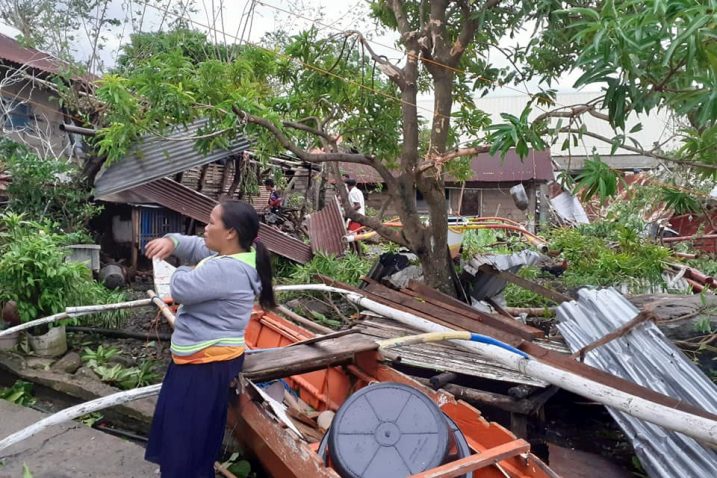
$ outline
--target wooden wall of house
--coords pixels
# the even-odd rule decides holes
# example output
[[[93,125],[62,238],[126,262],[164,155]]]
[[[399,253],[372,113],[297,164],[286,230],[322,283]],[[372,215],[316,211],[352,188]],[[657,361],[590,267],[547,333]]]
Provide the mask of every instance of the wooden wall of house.
[[[463,198],[458,211],[461,187],[450,187],[450,208],[454,214],[488,216],[495,216],[504,217],[519,222],[524,223],[530,220],[534,221],[536,214],[536,182],[523,182],[530,202],[528,209],[521,211],[515,204],[510,193],[510,188],[519,183],[477,183],[467,184],[463,192]]]
[[[1,93],[3,104],[3,112],[10,111],[27,120],[24,126],[13,131],[7,117],[0,118],[3,135],[14,141],[25,144],[35,151],[41,157],[71,157],[73,145],[68,134],[60,129],[60,125],[64,122],[65,118],[57,99],[45,90],[33,85],[30,81],[24,80],[16,83],[5,81]],[[6,78],[6,75],[12,75],[12,71],[0,66],[0,78]]]
[[[207,168],[200,192],[205,195],[217,200],[222,193],[228,192],[234,177],[235,166],[233,161],[228,161],[226,166],[219,163],[213,163],[207,166]],[[182,184],[195,190],[199,190],[199,181],[203,167],[196,167],[186,171],[181,174],[181,180]],[[267,205],[269,194],[265,189],[263,184],[259,184],[258,193],[250,197],[245,195],[242,199],[250,203],[258,210],[264,209]],[[302,169],[288,194],[293,195],[305,195],[308,183],[308,178]],[[232,198],[238,198],[238,191],[236,191]],[[281,191],[286,195],[288,191]]]

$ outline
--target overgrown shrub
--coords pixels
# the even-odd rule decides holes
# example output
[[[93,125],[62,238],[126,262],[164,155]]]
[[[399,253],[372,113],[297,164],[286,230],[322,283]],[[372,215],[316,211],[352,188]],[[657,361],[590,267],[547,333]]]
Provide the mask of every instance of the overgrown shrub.
[[[59,231],[76,234],[75,241],[88,242],[86,227],[89,221],[101,211],[101,207],[90,201],[91,190],[81,181],[79,167],[65,159],[52,157],[40,158],[24,146],[6,139],[0,139],[0,160],[4,163],[12,178],[8,187],[9,209],[16,213],[24,213],[29,219],[53,222]]]
[[[17,304],[20,321],[25,322],[58,313],[70,306],[117,302],[125,297],[120,293],[112,292],[93,280],[91,273],[85,266],[79,263],[65,261],[65,254],[62,247],[66,241],[65,236],[53,232],[46,226],[37,222],[24,220],[23,216],[10,213],[0,215],[0,287],[0,302],[14,300]],[[118,314],[102,315],[103,320],[117,320]]]

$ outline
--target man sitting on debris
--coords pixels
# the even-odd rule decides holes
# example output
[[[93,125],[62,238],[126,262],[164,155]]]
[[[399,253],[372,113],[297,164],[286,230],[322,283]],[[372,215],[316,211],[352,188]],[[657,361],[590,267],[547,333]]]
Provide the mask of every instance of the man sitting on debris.
[[[268,178],[264,180],[265,189],[271,193],[268,200],[268,207],[272,213],[277,214],[280,210],[282,203],[282,199],[279,191],[275,187],[274,179]]]
[[[355,210],[360,214],[365,215],[365,202],[363,194],[356,186],[357,182],[354,178],[349,178],[345,180],[348,191],[349,206]],[[354,232],[360,229],[363,226],[358,222],[350,220],[348,227],[348,231]]]

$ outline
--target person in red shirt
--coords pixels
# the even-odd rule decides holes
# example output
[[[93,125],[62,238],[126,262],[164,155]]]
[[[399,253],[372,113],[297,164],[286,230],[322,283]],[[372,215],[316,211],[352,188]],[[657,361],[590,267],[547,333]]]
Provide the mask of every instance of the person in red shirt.
[[[265,189],[270,192],[270,195],[267,203],[269,208],[271,212],[275,214],[279,212],[282,204],[282,199],[280,194],[278,190],[276,190],[274,180],[270,178],[266,178],[264,182]]]

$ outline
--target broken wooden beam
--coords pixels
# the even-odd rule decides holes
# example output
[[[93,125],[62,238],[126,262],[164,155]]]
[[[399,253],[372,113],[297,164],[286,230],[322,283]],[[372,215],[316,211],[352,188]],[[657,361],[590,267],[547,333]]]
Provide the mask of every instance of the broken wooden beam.
[[[633,319],[599,339],[581,348],[570,356],[574,358],[578,358],[580,362],[584,362],[584,360],[586,353],[610,342],[631,332],[637,326],[647,321],[657,322],[657,317],[649,311],[640,311]]]
[[[479,407],[486,406],[494,407],[507,412],[523,414],[529,414],[533,412],[534,406],[530,399],[515,399],[509,396],[501,394],[479,390],[472,388],[450,383],[446,383],[439,387],[451,394],[457,399],[462,400]],[[411,377],[415,380],[425,385],[433,386],[429,379],[415,377]]]
[[[544,337],[544,332],[540,329],[523,324],[512,318],[505,318],[498,315],[490,314],[480,311],[450,296],[414,280],[410,280],[407,288],[403,291],[407,293],[413,292],[421,295],[432,302],[450,310],[463,314],[475,320],[480,321],[497,328],[509,331],[527,340]]]

